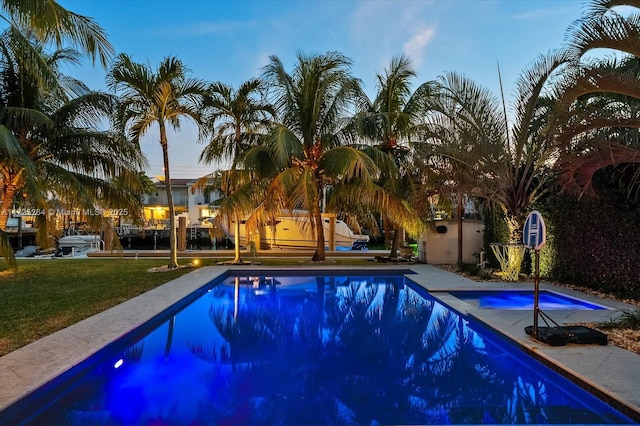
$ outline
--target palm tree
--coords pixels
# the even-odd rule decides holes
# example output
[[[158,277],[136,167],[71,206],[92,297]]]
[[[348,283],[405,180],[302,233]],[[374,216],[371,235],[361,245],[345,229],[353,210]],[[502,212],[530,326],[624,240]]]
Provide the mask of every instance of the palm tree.
[[[204,136],[205,130],[201,112],[202,101],[206,93],[206,85],[198,79],[187,78],[185,65],[176,57],[166,57],[154,71],[149,66],[132,61],[128,55],[122,54],[117,57],[107,77],[108,86],[119,95],[121,102],[117,112],[119,123],[133,142],[138,145],[140,140],[153,126],[158,126],[163,157],[164,175],[169,211],[169,221],[171,257],[168,265],[170,269],[178,267],[176,231],[174,219],[174,207],[171,189],[168,146],[167,126],[179,131],[182,118],[191,119],[201,130],[200,138]]]
[[[569,28],[569,44],[576,66],[566,77],[558,94],[562,108],[562,117],[566,123],[563,127],[557,142],[565,151],[559,161],[560,183],[564,189],[577,194],[593,194],[592,179],[597,171],[610,166],[624,167],[635,166],[635,178],[630,181],[630,190],[639,183],[640,150],[637,139],[637,131],[629,132],[640,127],[640,117],[634,111],[640,98],[640,74],[638,63],[640,52],[637,41],[640,36],[640,17],[636,14],[622,15],[615,10],[616,6],[624,5],[640,9],[640,0],[617,1],[609,0],[593,0],[590,9]],[[596,60],[584,61],[584,54],[596,48],[613,49],[626,55],[622,61]]]
[[[514,125],[509,124],[505,105],[488,91],[460,74],[451,73],[442,78],[442,95],[434,109],[431,123],[427,127],[430,147],[428,151],[443,152],[442,146],[447,157],[465,167],[476,183],[471,192],[475,196],[484,198],[500,207],[505,215],[509,229],[511,243],[518,244],[522,242],[522,230],[527,213],[533,203],[548,190],[553,175],[550,171],[552,161],[557,158],[558,150],[555,137],[559,130],[553,119],[553,102],[547,97],[552,93],[550,83],[569,61],[570,57],[566,51],[556,51],[539,57],[529,68],[525,69],[518,80],[515,106],[510,117]],[[511,268],[509,275],[516,280],[520,262],[513,257],[522,255],[519,250],[508,250],[506,257]],[[445,148],[453,144],[458,147],[457,153]],[[449,138],[453,136],[462,140],[456,142]]]
[[[472,82],[460,76],[454,76],[450,81],[453,85],[447,89],[461,108],[456,118],[467,136],[474,136],[481,149],[469,150],[476,155],[466,162],[475,169],[478,180],[477,194],[497,203],[505,213],[512,243],[522,241],[522,227],[529,208],[546,190],[553,176],[549,173],[550,163],[557,157],[558,151],[554,138],[558,129],[550,124],[553,105],[544,92],[550,80],[569,59],[565,51],[557,51],[540,57],[527,69],[523,72],[518,80],[517,98],[512,116],[514,124],[509,126],[506,114],[500,107],[500,103],[487,92],[479,88]]]
[[[487,167],[487,158],[491,158],[502,150],[504,122],[496,100],[488,90],[479,86],[456,73],[450,73],[440,77],[437,83],[437,94],[432,97],[427,116],[420,129],[422,140],[414,144],[416,151],[417,163],[426,185],[428,195],[437,201],[438,209],[456,213],[451,216],[457,217],[458,227],[458,264],[463,261],[462,223],[465,201],[478,195],[478,177],[483,167]],[[477,133],[484,135],[484,143],[477,143]],[[461,103],[465,103],[466,111],[459,107]]]
[[[32,58],[23,56],[24,37],[18,37],[13,29],[0,35],[0,47],[4,59],[0,72],[0,125],[18,144],[21,155],[13,155],[5,149],[0,155],[0,230],[5,230],[9,212],[18,194],[34,208],[43,213],[37,216],[38,243],[45,246],[49,245],[49,209],[54,205],[43,198],[45,193],[68,208],[83,210],[117,206],[135,215],[141,209],[138,201],[130,195],[138,181],[133,178],[135,171],[144,166],[143,156],[137,147],[129,144],[115,132],[97,128],[103,120],[108,119],[114,106],[114,98],[104,93],[92,92],[83,84],[58,72],[59,63],[78,61],[78,52],[66,48],[46,55],[43,45],[33,41],[28,50],[39,55],[40,69],[46,73],[34,72]],[[91,215],[94,221],[101,220],[100,215]],[[5,250],[3,256],[12,255]]]
[[[0,6],[5,13],[0,15],[0,19],[8,24],[10,28],[20,34],[25,30],[29,30],[41,43],[53,42],[58,49],[64,47],[64,42],[70,41],[72,45],[90,56],[94,62],[97,58],[105,69],[114,52],[106,37],[104,30],[91,18],[74,13],[62,7],[54,0],[0,0]]]
[[[40,0],[29,1],[19,0],[1,0],[0,5],[4,13],[0,13],[0,20],[4,21],[9,27],[5,32],[2,48],[2,60],[8,60],[7,54],[11,54],[11,50],[7,51],[6,35],[10,33],[15,45],[22,46],[21,57],[24,61],[32,61],[28,67],[35,74],[35,70],[42,70],[39,53],[32,50],[30,36],[34,36],[43,44],[53,41],[58,49],[63,48],[63,41],[70,41],[75,45],[91,56],[94,61],[97,57],[104,68],[113,53],[113,49],[109,43],[103,30],[90,18],[76,14],[60,6],[56,1]],[[30,181],[34,166],[30,162],[26,153],[21,150],[15,136],[10,129],[3,126],[0,129],[0,154],[5,158],[9,158],[22,169],[30,171],[19,178]],[[3,231],[0,236],[1,253],[12,255],[6,234]],[[0,184],[4,193],[13,191],[12,187],[18,182],[14,180],[6,180],[5,176]],[[8,213],[7,209],[3,207],[2,214]]]
[[[92,19],[71,12],[60,6],[56,1],[40,0],[31,1],[15,0],[1,0],[0,5],[4,13],[0,13],[0,19],[9,25],[9,30],[13,35],[14,40],[21,40],[19,44],[26,48],[22,50],[22,57],[26,60],[32,60],[30,69],[34,70],[39,68],[39,55],[29,50],[31,43],[25,34],[28,32],[35,35],[43,44],[53,40],[58,48],[63,47],[63,41],[70,41],[75,45],[91,56],[95,62],[96,56],[104,67],[113,53],[113,49],[107,40],[104,32]],[[10,158],[16,165],[28,172],[22,178],[30,182],[34,168],[27,156],[21,149],[17,140],[9,128],[0,125],[0,154],[4,158]],[[0,231],[0,254],[9,260],[13,259],[13,252],[3,227]],[[4,193],[7,184],[10,188],[16,182],[3,180],[0,184]],[[2,47],[3,60],[7,51]]]
[[[35,85],[56,78],[42,55],[42,46],[52,41],[62,53],[63,41],[71,41],[73,45],[79,47],[94,60],[98,58],[104,68],[113,54],[113,49],[107,40],[103,29],[90,18],[76,14],[62,7],[55,1],[36,0],[27,2],[20,0],[1,0],[0,5],[5,14],[0,14],[0,19],[9,25],[3,33],[0,48],[2,59],[6,63],[4,71],[15,65],[16,58],[20,59],[22,70],[29,70],[31,84]],[[21,155],[21,159],[15,159],[24,165],[28,161],[25,155],[16,150],[16,140],[8,129],[3,128],[1,140],[3,153],[14,157]],[[14,184],[10,179],[3,182],[12,192]],[[30,90],[38,90],[35,86]],[[24,91],[26,86],[19,88]]]
[[[398,173],[387,171],[381,175],[379,184],[400,200],[404,200],[408,209],[412,208],[410,201],[417,199],[415,193],[418,187],[411,175],[412,166],[410,162],[411,158],[409,143],[416,134],[427,108],[429,99],[435,92],[435,86],[433,82],[422,83],[415,91],[411,92],[411,81],[416,75],[408,58],[403,55],[393,58],[389,67],[384,74],[377,74],[378,92],[373,102],[368,103],[365,110],[356,115],[356,124],[361,134],[379,143],[378,148],[388,155],[393,162]],[[390,257],[396,257],[404,224],[394,222],[385,214],[385,238],[392,237]]]
[[[213,133],[213,137],[200,155],[200,161],[209,164],[215,160],[231,160],[230,169],[224,173],[205,176],[199,183],[205,185],[213,178],[213,182],[218,182],[217,176],[221,177],[226,198],[220,207],[216,221],[234,218],[235,224],[235,257],[232,263],[236,264],[241,263],[239,238],[241,216],[258,204],[251,195],[253,191],[247,191],[252,182],[252,174],[238,168],[241,157],[247,150],[258,145],[260,138],[265,136],[275,112],[272,106],[258,97],[263,89],[263,83],[258,79],[251,79],[241,84],[237,90],[223,83],[215,83],[211,85],[210,92],[205,101],[205,106],[211,113],[209,118]],[[238,190],[236,197],[231,195]]]
[[[340,212],[343,206],[374,206],[410,223],[412,216],[403,205],[376,183],[381,174],[378,165],[384,161],[381,151],[364,146],[348,145],[355,136],[348,131],[348,107],[363,97],[359,82],[348,73],[351,61],[339,53],[329,52],[323,55],[309,56],[298,54],[297,65],[291,74],[287,73],[279,59],[273,55],[263,74],[272,89],[274,106],[280,114],[281,122],[274,125],[266,144],[251,151],[245,159],[246,164],[260,176],[267,175],[269,182],[264,201],[252,215],[265,223],[283,210],[304,209],[308,211],[310,226],[316,237],[317,245],[312,260],[324,261],[326,256],[322,212],[323,194],[326,187],[333,187],[329,207]],[[277,175],[268,175],[275,170]]]
[[[351,61],[339,53],[330,52],[323,55],[309,56],[298,54],[296,67],[291,74],[287,73],[281,61],[275,56],[270,56],[270,62],[265,68],[264,76],[272,90],[274,105],[282,117],[282,122],[275,125],[268,143],[269,158],[280,173],[274,177],[268,190],[268,210],[277,210],[300,208],[308,210],[311,227],[318,240],[313,260],[325,260],[325,243],[321,207],[323,189],[326,185],[335,183],[334,179],[342,173],[347,181],[361,174],[370,176],[375,167],[368,157],[358,150],[343,145],[345,140],[343,119],[346,114],[345,110],[360,93],[359,81],[352,77],[349,71]]]

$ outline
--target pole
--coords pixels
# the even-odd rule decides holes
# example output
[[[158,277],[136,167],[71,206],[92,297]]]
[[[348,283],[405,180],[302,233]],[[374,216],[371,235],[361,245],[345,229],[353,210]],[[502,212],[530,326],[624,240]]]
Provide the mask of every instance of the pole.
[[[534,287],[534,311],[533,332],[533,336],[537,338],[538,334],[538,328],[539,306],[539,250],[535,250],[535,264]]]

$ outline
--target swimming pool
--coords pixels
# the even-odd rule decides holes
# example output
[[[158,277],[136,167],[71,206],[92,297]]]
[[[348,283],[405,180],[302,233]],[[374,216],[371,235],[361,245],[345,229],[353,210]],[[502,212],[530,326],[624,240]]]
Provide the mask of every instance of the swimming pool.
[[[51,384],[27,397],[17,406],[0,414],[0,423],[26,420],[35,424],[308,424],[620,423],[634,422],[576,385],[529,358],[505,340],[446,308],[403,276],[365,275],[320,275],[312,277],[283,273],[279,275],[229,276],[208,285],[139,330],[134,331]]]
[[[533,290],[504,290],[468,290],[454,291],[448,292],[457,298],[477,304],[480,308],[493,309],[520,310],[533,310],[534,304],[534,295]],[[543,310],[604,310],[609,308],[604,306],[578,298],[565,295],[555,292],[542,289],[539,293],[539,307]]]

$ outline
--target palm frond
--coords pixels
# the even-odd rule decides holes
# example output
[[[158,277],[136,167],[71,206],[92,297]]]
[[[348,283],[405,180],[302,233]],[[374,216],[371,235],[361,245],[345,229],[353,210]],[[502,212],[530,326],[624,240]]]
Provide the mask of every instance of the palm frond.
[[[56,2],[52,1],[26,0],[2,0],[2,8],[8,12],[11,21],[17,26],[32,29],[41,41],[53,40],[58,47],[62,46],[64,41],[70,40],[94,60],[98,59],[102,66],[106,67],[114,52],[113,48],[108,41],[105,32],[93,19],[68,11]]]
[[[636,41],[640,36],[640,14],[634,13],[626,17],[617,13],[605,10],[605,8],[617,6],[620,2],[599,2],[594,4],[594,12],[586,15],[574,22],[569,28],[568,32],[569,46],[573,57],[578,60],[588,51],[598,48],[607,48],[622,51],[635,56],[640,56],[640,48]],[[629,0],[623,4],[636,7],[640,7],[637,1]]]
[[[368,181],[372,181],[376,179],[378,174],[378,169],[373,159],[365,152],[349,146],[340,146],[327,151],[323,156],[320,165],[326,176],[348,182],[353,179],[358,179]]]
[[[604,140],[592,140],[588,141],[591,149],[581,154],[574,154],[559,161],[557,166],[559,170],[559,185],[566,191],[577,196],[585,195],[591,197],[595,196],[595,191],[593,185],[593,179],[596,172],[608,166],[627,164],[640,164],[640,151],[615,143]]]

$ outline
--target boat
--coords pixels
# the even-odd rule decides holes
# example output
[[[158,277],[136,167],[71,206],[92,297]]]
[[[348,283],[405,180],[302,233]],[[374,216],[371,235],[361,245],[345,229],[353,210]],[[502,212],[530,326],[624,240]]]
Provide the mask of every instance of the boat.
[[[58,248],[65,254],[75,251],[100,250],[103,243],[99,234],[85,234],[74,231],[74,233],[61,237],[57,242]]]
[[[307,212],[296,210],[292,214],[279,216],[275,224],[264,226],[259,231],[261,248],[316,248],[317,241],[311,228]],[[346,223],[332,215],[323,214],[323,225],[326,245],[330,246],[332,242],[330,236],[331,222],[335,220],[333,236],[333,240],[336,250],[350,250],[355,249],[364,250],[369,239],[369,235],[355,234]],[[222,230],[229,239],[234,241],[236,228],[234,219],[230,224],[221,226]],[[239,241],[241,246],[247,247],[245,220],[243,219],[240,223]]]

